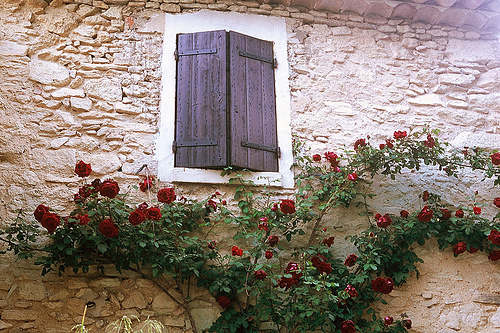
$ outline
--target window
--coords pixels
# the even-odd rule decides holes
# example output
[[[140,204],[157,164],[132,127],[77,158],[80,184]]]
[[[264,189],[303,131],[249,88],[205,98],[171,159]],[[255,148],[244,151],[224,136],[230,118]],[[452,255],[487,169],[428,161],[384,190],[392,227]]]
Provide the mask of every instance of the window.
[[[293,174],[290,168],[293,161],[291,149],[290,108],[286,46],[286,28],[284,19],[246,14],[201,11],[195,13],[176,15],[166,14],[162,77],[162,95],[160,129],[157,145],[159,163],[158,172],[161,180],[176,182],[226,183],[228,178],[220,177],[220,169],[227,165],[254,170],[247,176],[257,183],[267,183],[288,188],[293,187]]]

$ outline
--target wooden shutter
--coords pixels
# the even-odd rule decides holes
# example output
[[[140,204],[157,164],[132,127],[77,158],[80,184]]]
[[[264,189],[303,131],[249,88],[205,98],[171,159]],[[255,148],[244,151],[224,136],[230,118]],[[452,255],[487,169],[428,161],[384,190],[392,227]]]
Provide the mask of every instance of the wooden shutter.
[[[182,34],[178,35],[176,56],[177,60],[176,118],[176,122],[174,147],[176,167],[186,167],[215,168],[227,166],[228,162],[227,158],[226,85],[226,31],[217,31]]]
[[[229,36],[229,51],[230,118],[230,145],[231,149],[229,159],[232,166],[246,168],[258,171],[278,171],[278,160],[279,150],[277,146],[277,132],[275,98],[274,59],[273,43],[230,31]]]

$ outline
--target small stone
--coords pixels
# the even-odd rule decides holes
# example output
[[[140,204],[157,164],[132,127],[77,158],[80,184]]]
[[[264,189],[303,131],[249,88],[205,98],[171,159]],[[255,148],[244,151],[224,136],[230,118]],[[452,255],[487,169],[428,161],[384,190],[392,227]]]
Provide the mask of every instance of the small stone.
[[[85,97],[85,92],[81,89],[61,88],[51,93],[51,96],[56,99],[61,99],[69,97],[81,97],[81,98]]]
[[[37,311],[31,310],[21,310],[17,309],[15,310],[4,310],[1,312],[1,316],[2,320],[5,320],[10,321],[8,320],[17,321],[33,321],[37,319],[38,315]]]
[[[444,104],[441,100],[439,96],[435,94],[426,94],[428,95],[424,95],[413,98],[408,99],[408,102],[413,105],[420,106],[444,106]]]
[[[5,322],[1,320],[0,321],[0,331],[6,329],[10,328],[14,325]]]
[[[77,111],[88,111],[91,109],[92,105],[92,101],[88,98],[71,97],[70,100],[70,104],[73,109]]]

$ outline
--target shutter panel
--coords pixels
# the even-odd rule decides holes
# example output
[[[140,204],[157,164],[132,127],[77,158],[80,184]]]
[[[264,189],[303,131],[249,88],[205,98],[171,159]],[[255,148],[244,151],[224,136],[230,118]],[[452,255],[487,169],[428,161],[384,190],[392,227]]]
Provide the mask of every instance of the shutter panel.
[[[230,87],[230,144],[231,150],[229,156],[231,166],[246,168],[257,171],[278,171],[278,160],[279,150],[277,146],[277,131],[275,97],[274,60],[273,43],[230,31],[229,36]]]
[[[219,168],[228,165],[227,157],[226,94],[226,31],[221,31],[204,32],[178,35],[176,56],[177,60],[176,118],[175,139],[174,145],[175,155],[175,167]]]

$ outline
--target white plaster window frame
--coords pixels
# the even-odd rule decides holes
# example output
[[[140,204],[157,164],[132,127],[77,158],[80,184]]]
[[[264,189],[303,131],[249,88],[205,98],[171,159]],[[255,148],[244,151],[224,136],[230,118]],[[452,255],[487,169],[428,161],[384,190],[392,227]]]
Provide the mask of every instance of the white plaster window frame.
[[[228,183],[230,176],[221,176],[219,170],[174,167],[174,156],[172,145],[175,135],[176,62],[174,54],[176,47],[176,34],[218,30],[234,31],[274,43],[274,51],[278,64],[275,74],[277,126],[278,145],[281,150],[281,156],[279,160],[279,172],[251,172],[245,173],[245,178],[251,180],[258,185],[268,185],[286,188],[294,188],[294,174],[291,168],[293,163],[290,107],[290,95],[288,77],[287,44],[286,22],[284,18],[272,17],[237,13],[204,10],[193,13],[179,14],[165,14],[165,26],[162,65],[162,85],[160,111],[160,127],[156,145],[159,180],[169,182],[222,184]]]

